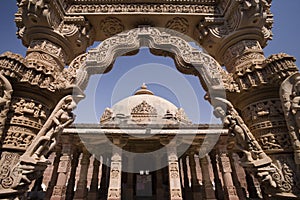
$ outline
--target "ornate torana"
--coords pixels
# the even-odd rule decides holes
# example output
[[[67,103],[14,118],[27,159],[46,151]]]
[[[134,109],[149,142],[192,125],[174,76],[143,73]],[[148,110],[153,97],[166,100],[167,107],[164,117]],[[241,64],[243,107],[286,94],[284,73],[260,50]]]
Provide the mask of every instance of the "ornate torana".
[[[94,135],[85,134],[102,156],[101,198],[121,199],[123,194],[133,200],[133,193],[129,186],[134,184],[128,173],[126,191],[122,192],[123,166],[122,162],[133,158],[122,158],[121,148],[130,148],[136,145],[135,151],[140,151],[138,143],[130,141],[130,136],[120,134],[120,125],[136,130],[145,128],[145,132],[153,135],[151,142],[144,138],[140,146],[148,145],[144,152],[167,146],[167,154],[168,177],[161,176],[163,171],[156,172],[157,195],[165,188],[170,188],[163,196],[167,196],[171,199],[199,199],[205,189],[206,198],[212,189],[212,183],[207,175],[197,176],[196,163],[201,161],[204,173],[214,172],[215,195],[210,194],[211,198],[244,199],[260,193],[262,198],[299,198],[300,155],[299,88],[300,77],[293,57],[283,53],[265,57],[263,49],[272,37],[273,14],[270,12],[271,0],[163,0],[159,1],[147,0],[18,0],[15,21],[18,29],[17,34],[27,48],[26,57],[9,52],[0,55],[0,129],[1,146],[0,167],[0,199],[24,199],[31,184],[34,180],[33,191],[38,191],[43,181],[42,175],[49,164],[52,151],[56,151],[56,159],[53,165],[53,178],[47,186],[47,198],[70,199],[96,195],[98,174],[94,174],[91,190],[94,194],[87,191],[89,160],[99,156],[90,154],[78,137],[79,129],[69,133],[66,128],[73,122],[75,117],[72,112],[79,100],[85,96],[82,91],[86,88],[90,75],[109,72],[118,56],[135,54],[139,48],[147,46],[154,55],[168,56],[174,59],[177,69],[183,73],[197,76],[206,93],[205,97],[213,105],[216,116],[221,118],[224,126],[222,130],[210,129],[200,133],[198,128],[203,126],[191,124],[183,110],[171,103],[155,95],[144,85],[133,95],[106,109],[100,120],[101,133],[107,139],[94,140]],[[204,142],[204,137],[216,134],[222,134],[212,152],[205,156],[211,158],[211,164],[198,157],[200,145],[209,146],[209,139]],[[185,144],[193,131],[196,135],[187,151],[180,158],[176,148]],[[104,150],[113,148],[101,148],[108,140],[118,147],[109,155],[103,154]],[[151,123],[163,127],[159,135],[152,134],[150,127],[144,128]],[[81,173],[77,185],[75,183],[76,170],[80,152],[80,169]],[[100,45],[86,53],[86,49],[96,41],[101,41]],[[248,183],[247,189],[248,193],[244,194],[240,183]],[[98,173],[100,162],[95,161],[94,173]],[[181,134],[180,140],[173,141],[174,133]],[[239,168],[235,162],[236,154],[241,158]],[[201,48],[191,46],[192,41],[201,44]],[[110,167],[105,168],[103,163],[112,160]],[[259,190],[251,191],[254,185],[261,186]],[[197,126],[197,130],[184,129]],[[247,181],[242,180],[241,176],[246,176]],[[243,171],[244,175],[233,174]],[[161,157],[159,162],[165,159]],[[110,177],[109,181],[104,177]]]

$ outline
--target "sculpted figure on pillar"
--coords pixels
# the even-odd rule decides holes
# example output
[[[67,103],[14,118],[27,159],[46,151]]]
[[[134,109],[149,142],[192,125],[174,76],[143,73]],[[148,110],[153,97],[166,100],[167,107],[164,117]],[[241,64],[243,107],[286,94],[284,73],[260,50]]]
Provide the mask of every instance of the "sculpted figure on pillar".
[[[76,104],[72,97],[73,96],[67,96],[60,101],[43,127],[37,135],[31,145],[27,149],[24,154],[20,157],[20,161],[33,163],[42,162],[46,162],[44,156],[56,145],[58,136],[63,130],[63,128],[69,125],[74,121],[75,117],[71,110],[76,109]]]
[[[271,159],[267,156],[250,131],[242,119],[229,101],[220,98],[216,98],[216,100],[224,103],[227,107],[227,113],[223,107],[219,106],[215,108],[214,113],[216,116],[222,119],[225,128],[228,128],[228,133],[231,140],[233,140],[235,150],[243,152],[243,156],[241,159],[242,165],[247,166],[255,166],[270,163]]]
[[[0,140],[2,137],[3,131],[5,123],[7,116],[7,112],[9,111],[9,107],[11,99],[11,95],[13,91],[10,83],[0,72]]]
[[[265,154],[261,147],[243,120],[233,106],[228,100],[221,98],[216,97],[214,100],[216,104],[214,112],[215,116],[219,118],[223,121],[225,128],[228,128],[229,138],[229,143],[228,148],[238,152],[242,152],[241,164],[247,171],[251,173],[258,178],[263,185],[268,190],[268,194],[279,192],[290,192],[293,184],[293,174],[289,174],[288,176],[283,175],[283,168],[274,164],[269,156]]]
[[[22,186],[28,186],[32,180],[42,175],[49,162],[45,157],[46,154],[53,149],[57,142],[59,136],[63,130],[63,128],[71,124],[74,120],[74,115],[71,111],[76,108],[76,103],[71,95],[68,95],[59,102],[49,118],[48,119],[43,127],[29,146],[23,155],[20,157],[19,162],[15,168],[14,166],[14,170],[21,174],[19,181],[14,183],[13,188],[18,188]]]
[[[295,73],[297,74],[292,75],[285,80],[281,85],[280,94],[282,105],[286,121],[289,132],[290,137],[294,150],[294,155],[295,163],[299,165],[300,165],[300,143],[299,139],[300,135],[300,73]]]

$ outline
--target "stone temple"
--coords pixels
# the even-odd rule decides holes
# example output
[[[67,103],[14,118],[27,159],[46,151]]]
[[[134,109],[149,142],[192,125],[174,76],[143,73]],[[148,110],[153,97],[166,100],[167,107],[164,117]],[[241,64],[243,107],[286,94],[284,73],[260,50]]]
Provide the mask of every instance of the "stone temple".
[[[8,51],[0,55],[0,195],[0,199],[49,199],[54,200],[77,199],[138,200],[259,199],[300,199],[300,76],[294,57],[281,53],[265,57],[263,49],[272,36],[273,15],[270,10],[272,0],[52,0],[17,0],[18,11],[15,15],[18,36],[27,50],[25,57]],[[167,56],[173,59],[178,70],[182,73],[196,76],[206,92],[205,98],[213,108],[215,116],[221,120],[222,124],[192,124],[183,109],[151,92],[145,84],[131,96],[124,99],[104,111],[99,124],[73,124],[75,116],[72,112],[83,97],[91,75],[111,72],[116,57],[135,55],[141,47],[148,47],[151,53],[158,56]],[[101,41],[97,47],[87,50],[95,41]],[[199,44],[202,49],[193,47],[192,42]]]

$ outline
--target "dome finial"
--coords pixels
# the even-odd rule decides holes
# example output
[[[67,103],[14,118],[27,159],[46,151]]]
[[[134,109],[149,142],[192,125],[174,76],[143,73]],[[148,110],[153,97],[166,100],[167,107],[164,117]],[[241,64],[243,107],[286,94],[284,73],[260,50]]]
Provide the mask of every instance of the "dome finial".
[[[154,95],[154,93],[152,91],[148,90],[146,85],[144,82],[141,87],[138,91],[136,91],[134,95],[142,95],[140,94]]]

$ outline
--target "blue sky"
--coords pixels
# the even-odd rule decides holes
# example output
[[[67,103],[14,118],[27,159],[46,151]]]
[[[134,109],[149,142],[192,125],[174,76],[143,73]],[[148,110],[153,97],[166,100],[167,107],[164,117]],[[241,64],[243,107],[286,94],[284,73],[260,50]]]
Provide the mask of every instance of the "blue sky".
[[[191,120],[196,123],[202,122],[207,123],[214,122],[211,118],[211,109],[208,103],[203,100],[204,93],[196,77],[184,75],[178,72],[175,68],[172,59],[163,57],[157,57],[150,54],[147,49],[141,49],[137,55],[128,57],[121,57],[117,59],[111,72],[107,74],[92,77],[86,92],[88,98],[79,103],[76,113],[77,117],[76,122],[98,122],[101,114],[106,107],[110,107],[115,103],[125,97],[132,95],[144,81],[156,95],[161,96],[171,101],[179,107],[183,107]],[[300,59],[300,52],[298,49],[300,45],[299,30],[300,32],[300,15],[299,11],[300,5],[300,0],[291,0],[287,1],[273,0],[271,9],[274,15],[273,34],[273,40],[268,42],[268,46],[264,49],[266,57],[275,53],[284,52],[294,56]],[[0,53],[8,51],[25,55],[26,49],[15,35],[16,29],[14,21],[14,14],[17,10],[16,1],[10,0],[0,0],[0,35]],[[299,60],[297,64],[299,67]]]

